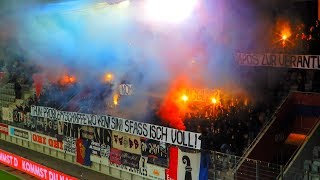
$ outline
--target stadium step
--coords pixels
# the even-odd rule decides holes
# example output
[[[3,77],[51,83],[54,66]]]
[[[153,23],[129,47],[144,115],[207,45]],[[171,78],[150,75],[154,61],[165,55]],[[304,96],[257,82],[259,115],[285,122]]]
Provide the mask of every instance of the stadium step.
[[[15,96],[15,92],[14,89],[0,88],[0,94],[9,95]]]
[[[15,102],[15,96],[9,95],[4,95],[0,94],[0,100],[10,102]]]
[[[0,107],[9,107],[12,103],[5,101],[0,100]]]

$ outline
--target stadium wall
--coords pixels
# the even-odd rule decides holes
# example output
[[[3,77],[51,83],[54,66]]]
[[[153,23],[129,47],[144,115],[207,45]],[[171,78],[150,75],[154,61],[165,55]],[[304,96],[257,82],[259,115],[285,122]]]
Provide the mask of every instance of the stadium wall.
[[[312,160],[313,156],[312,151],[315,146],[319,146],[320,145],[319,141],[320,137],[320,122],[319,120],[313,131],[307,138],[309,140],[305,141],[305,142],[296,155],[292,160],[285,170],[284,175],[284,179],[292,180],[295,179],[303,179],[304,173],[305,175],[304,168],[305,170],[304,165],[305,160]]]
[[[105,166],[105,165],[93,162],[91,167],[79,165],[76,161],[76,156],[59,151],[51,148],[47,147],[19,138],[14,137],[1,133],[0,134],[0,139],[20,146],[34,151],[37,152],[68,162],[94,171],[105,174],[112,177],[119,179],[127,179],[142,180],[147,179],[140,176],[132,174],[129,173],[109,166]],[[74,175],[76,173],[68,172],[70,175]],[[57,167],[51,167],[49,168],[57,169]],[[79,174],[77,178],[81,178],[79,176]]]

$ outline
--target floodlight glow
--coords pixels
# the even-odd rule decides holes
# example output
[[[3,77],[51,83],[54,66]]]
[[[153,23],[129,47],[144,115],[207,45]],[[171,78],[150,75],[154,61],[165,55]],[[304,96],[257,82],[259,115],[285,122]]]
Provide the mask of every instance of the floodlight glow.
[[[149,18],[153,21],[172,23],[178,23],[183,21],[189,17],[193,11],[197,3],[197,0],[146,0],[145,5],[145,12],[147,17]]]
[[[117,7],[122,9],[123,8],[128,8],[130,4],[130,1],[128,0],[124,0],[126,1],[123,1],[118,4],[117,3]]]

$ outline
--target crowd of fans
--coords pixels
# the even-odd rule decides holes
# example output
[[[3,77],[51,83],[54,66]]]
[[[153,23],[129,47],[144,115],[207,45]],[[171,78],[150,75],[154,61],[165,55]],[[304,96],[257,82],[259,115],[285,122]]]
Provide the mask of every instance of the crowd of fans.
[[[314,55],[318,55],[320,51],[319,45],[320,43],[320,21],[316,20],[310,27],[306,27],[304,24],[300,24],[296,26],[295,30],[291,39],[288,40],[288,43],[284,43],[283,46],[288,46],[287,52],[289,51],[293,51],[297,53],[306,53]],[[290,47],[294,47],[291,50]]]
[[[248,91],[258,91],[260,96],[264,96],[264,99],[257,101],[253,100],[259,96],[252,94],[252,101],[247,102],[243,99],[237,100],[233,102],[225,102],[222,106],[208,105],[188,113],[184,119],[186,130],[196,132],[202,133],[202,141],[203,149],[214,150],[237,155],[242,155],[246,147],[253,141],[264,125],[271,117],[273,113],[288,92],[293,90],[302,91],[320,91],[320,76],[318,72],[311,70],[298,70],[291,69],[287,70],[278,70],[284,72],[278,78],[275,85],[266,89],[254,89],[248,85]],[[30,105],[41,105],[69,111],[79,111],[85,113],[97,113],[101,114],[106,109],[105,98],[110,98],[113,89],[112,84],[107,84],[96,87],[92,87],[87,90],[80,90],[76,83],[67,85],[62,85],[58,83],[49,83],[44,86],[39,94],[35,94],[27,99],[24,104],[15,106],[14,114],[18,116],[20,112],[30,112]],[[37,71],[22,60],[0,60],[0,71],[7,73],[8,78],[7,82],[13,83],[17,100],[22,98],[22,85],[26,85],[31,88],[34,83],[31,75]],[[317,44],[319,44],[320,38],[320,33],[319,20],[313,25],[307,33],[302,31],[306,28],[302,25],[298,25],[296,36],[295,34],[297,48],[300,53],[308,53],[315,54],[319,52]],[[169,125],[159,119],[156,110],[150,123],[167,126]],[[78,108],[71,108],[76,104]],[[22,119],[17,117],[16,119]]]

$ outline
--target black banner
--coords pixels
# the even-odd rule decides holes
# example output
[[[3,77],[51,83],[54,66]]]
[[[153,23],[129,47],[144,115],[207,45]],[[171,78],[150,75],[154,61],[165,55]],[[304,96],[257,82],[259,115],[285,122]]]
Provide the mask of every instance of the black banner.
[[[141,138],[141,150],[142,156],[157,158],[167,158],[168,156],[168,152],[166,144],[161,142],[150,139]]]
[[[121,158],[121,164],[132,168],[139,169],[139,164],[141,156],[139,155],[134,154],[122,151]]]

